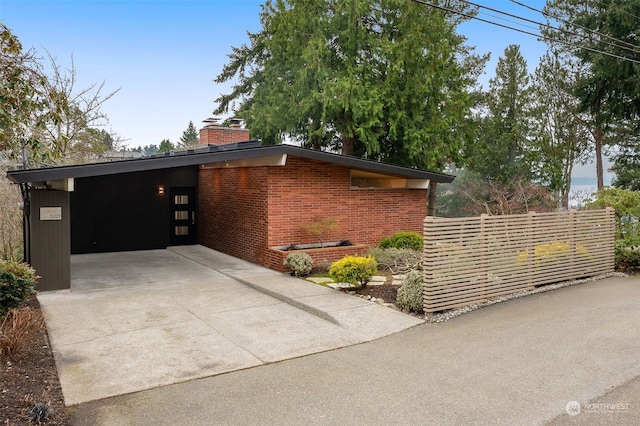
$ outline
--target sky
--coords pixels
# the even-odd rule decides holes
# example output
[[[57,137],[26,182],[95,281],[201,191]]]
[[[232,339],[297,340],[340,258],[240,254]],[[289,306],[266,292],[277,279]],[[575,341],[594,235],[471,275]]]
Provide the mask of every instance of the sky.
[[[247,31],[254,32],[260,29],[259,17],[261,0],[83,0],[0,0],[0,21],[18,37],[25,48],[33,47],[42,57],[51,54],[59,65],[68,68],[73,60],[77,75],[77,88],[84,88],[104,82],[103,94],[119,89],[117,93],[103,105],[102,110],[110,119],[104,128],[121,136],[130,147],[158,144],[165,138],[177,143],[191,120],[198,129],[203,126],[202,120],[211,117],[215,107],[214,100],[230,89],[232,83],[217,84],[213,81],[227,61],[231,48],[248,42]],[[477,21],[470,21],[461,25],[458,30],[468,38],[467,44],[475,47],[478,54],[490,53],[491,57],[480,80],[485,88],[494,73],[497,61],[509,44],[519,44],[532,73],[547,46],[532,36]],[[542,16],[508,0],[475,0],[475,3],[539,21]],[[538,33],[537,27],[524,28],[521,21],[483,9],[479,17]],[[595,175],[594,166],[578,167],[574,175],[591,177]],[[518,0],[539,10],[544,6],[544,0]]]

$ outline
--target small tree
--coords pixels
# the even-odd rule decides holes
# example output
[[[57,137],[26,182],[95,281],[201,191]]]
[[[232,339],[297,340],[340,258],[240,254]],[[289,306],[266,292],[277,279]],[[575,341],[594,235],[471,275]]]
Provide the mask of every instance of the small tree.
[[[323,237],[326,233],[335,231],[338,229],[337,220],[332,217],[316,217],[313,221],[303,226],[304,230],[310,234],[319,238],[321,249],[323,246]]]
[[[182,149],[193,149],[198,147],[200,143],[198,133],[192,121],[190,121],[188,126],[186,130],[184,131],[182,136],[177,146]]]
[[[163,139],[160,143],[160,144],[157,150],[158,153],[163,153],[172,151],[176,148],[173,144],[169,139]]]

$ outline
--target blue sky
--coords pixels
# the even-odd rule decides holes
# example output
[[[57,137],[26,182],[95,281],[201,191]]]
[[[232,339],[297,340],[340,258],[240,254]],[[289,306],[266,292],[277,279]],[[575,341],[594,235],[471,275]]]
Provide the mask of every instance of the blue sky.
[[[166,137],[175,143],[192,120],[198,129],[205,118],[210,117],[215,106],[213,102],[220,94],[228,92],[229,85],[216,85],[213,80],[221,70],[232,47],[247,42],[246,32],[260,29],[259,18],[261,0],[187,0],[183,1],[133,0],[0,0],[0,21],[17,35],[25,47],[33,47],[44,56],[46,49],[62,66],[69,66],[72,54],[80,88],[106,80],[105,92],[121,89],[103,108],[109,119],[108,129],[122,136],[130,147],[157,144]],[[462,25],[459,31],[468,37],[468,44],[476,47],[477,53],[492,53],[481,80],[485,84],[493,75],[497,60],[509,43],[519,44],[532,72],[546,47],[534,37],[472,20]],[[507,0],[475,0],[479,4],[540,20],[540,16]],[[521,0],[527,4],[540,10],[544,5],[544,0]],[[496,21],[491,12],[484,11],[479,17]],[[500,21],[506,25],[516,26],[513,22]],[[538,32],[534,27],[527,31]]]

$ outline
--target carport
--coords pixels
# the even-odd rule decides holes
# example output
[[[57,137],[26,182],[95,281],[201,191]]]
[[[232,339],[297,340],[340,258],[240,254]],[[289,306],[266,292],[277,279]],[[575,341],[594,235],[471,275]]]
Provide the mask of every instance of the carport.
[[[160,249],[175,246],[199,244],[275,270],[284,271],[283,260],[286,253],[277,247],[318,243],[317,238],[304,231],[304,225],[317,217],[332,216],[341,228],[326,237],[325,241],[347,242],[319,254],[315,262],[332,262],[348,254],[361,254],[387,236],[399,231],[422,231],[425,216],[435,211],[436,183],[453,181],[453,176],[424,171],[287,145],[263,146],[258,142],[249,141],[218,146],[210,145],[194,150],[164,154],[141,159],[38,169],[9,171],[9,180],[21,185],[24,202],[24,226],[25,258],[42,278],[38,284],[38,291],[71,288],[70,255]]]

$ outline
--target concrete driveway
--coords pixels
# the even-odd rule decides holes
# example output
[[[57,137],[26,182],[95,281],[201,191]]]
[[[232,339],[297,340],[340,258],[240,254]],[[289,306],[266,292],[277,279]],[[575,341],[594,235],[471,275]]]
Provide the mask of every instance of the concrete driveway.
[[[71,405],[211,376],[369,341],[412,327],[423,321],[380,305],[260,267],[200,246],[186,246],[162,250],[81,255],[72,256],[72,289],[41,293],[38,297],[45,317],[66,404]]]
[[[73,417],[74,425],[248,425],[547,425],[636,425],[640,424],[640,340],[640,279],[613,277],[516,299],[477,310],[440,324],[426,324],[367,343],[226,374],[79,405]]]

